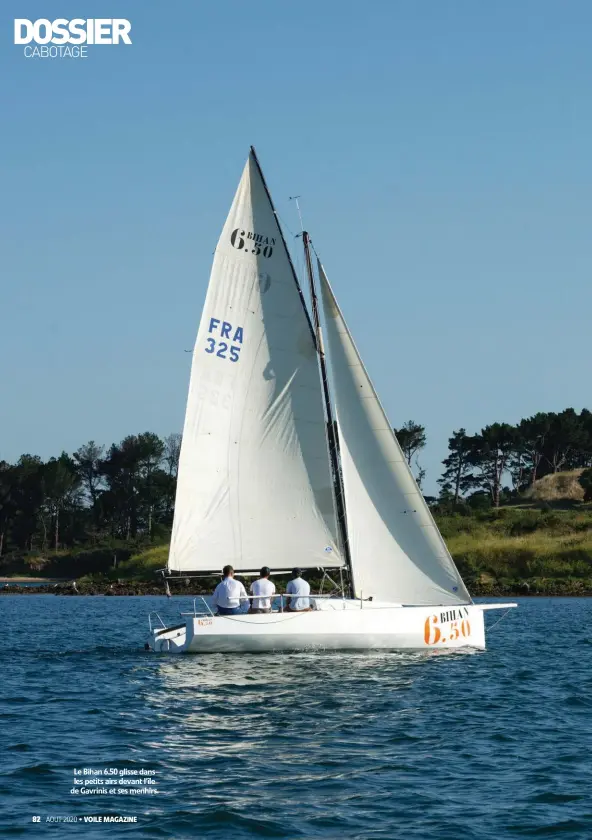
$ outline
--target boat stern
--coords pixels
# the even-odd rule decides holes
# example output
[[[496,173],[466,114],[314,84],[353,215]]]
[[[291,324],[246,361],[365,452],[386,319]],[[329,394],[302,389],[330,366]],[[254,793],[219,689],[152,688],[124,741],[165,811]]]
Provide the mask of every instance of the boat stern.
[[[152,629],[149,639],[146,643],[145,648],[160,653],[180,653],[184,650],[187,638],[188,627],[186,623],[173,626]]]

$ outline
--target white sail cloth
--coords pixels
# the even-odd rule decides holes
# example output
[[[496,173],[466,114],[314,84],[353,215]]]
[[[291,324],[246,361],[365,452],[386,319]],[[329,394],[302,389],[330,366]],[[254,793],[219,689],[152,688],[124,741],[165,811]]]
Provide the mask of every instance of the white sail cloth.
[[[273,569],[339,566],[343,563],[336,542],[336,521],[317,356],[311,328],[293,270],[257,160],[251,152],[216,250],[210,281],[194,351],[180,460],[173,529],[168,569],[182,571],[213,571],[231,563],[237,570],[254,570],[266,565]]]
[[[471,602],[470,597],[414,479],[358,353],[320,262],[319,269],[334,401],[336,410],[354,591],[357,597],[373,596],[381,600],[410,605],[452,605]]]

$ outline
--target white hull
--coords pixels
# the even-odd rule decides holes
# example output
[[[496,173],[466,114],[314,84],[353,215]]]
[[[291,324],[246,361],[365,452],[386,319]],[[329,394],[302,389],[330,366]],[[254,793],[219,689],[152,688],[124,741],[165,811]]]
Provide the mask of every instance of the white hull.
[[[416,650],[469,648],[485,650],[485,634],[483,610],[510,607],[516,604],[472,605],[452,607],[410,607],[372,602],[349,601],[335,600],[322,603],[319,609],[303,613],[277,612],[270,614],[222,616],[189,615],[184,625],[154,630],[149,641],[150,648],[157,652],[186,653],[259,652],[309,650],[313,649],[352,650],[386,649],[397,650]]]

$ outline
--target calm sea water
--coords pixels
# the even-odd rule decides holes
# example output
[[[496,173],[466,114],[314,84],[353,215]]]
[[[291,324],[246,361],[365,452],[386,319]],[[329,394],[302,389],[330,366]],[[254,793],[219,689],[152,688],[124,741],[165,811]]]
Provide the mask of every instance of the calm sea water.
[[[592,838],[592,599],[525,599],[490,633],[487,653],[404,655],[394,653],[246,655],[171,658],[143,652],[147,612],[154,608],[174,620],[190,599],[28,596],[0,596],[2,639],[0,646],[0,831],[12,836],[56,834],[81,837],[202,838],[413,838],[447,840],[495,840],[530,837]],[[158,795],[71,795],[74,768],[156,770]],[[137,815],[137,825],[47,824],[46,816]]]

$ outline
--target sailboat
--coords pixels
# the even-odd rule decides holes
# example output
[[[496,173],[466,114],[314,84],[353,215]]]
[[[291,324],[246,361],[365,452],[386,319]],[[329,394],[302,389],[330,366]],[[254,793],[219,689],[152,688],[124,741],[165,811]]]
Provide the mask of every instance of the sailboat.
[[[275,599],[275,610],[266,614],[215,615],[206,602],[183,615],[181,624],[152,626],[148,646],[156,652],[192,653],[319,649],[383,649],[419,650],[485,647],[484,611],[516,604],[474,604],[410,470],[357,349],[319,258],[315,265],[321,292],[319,301],[309,234],[302,232],[306,270],[310,286],[310,314],[256,153],[252,147],[217,246],[194,350],[180,458],[172,537],[165,576],[211,576],[230,563],[239,576],[256,576],[263,565],[273,574],[287,573],[294,567],[316,574],[331,591],[311,596],[312,611],[289,612],[285,595]]]

